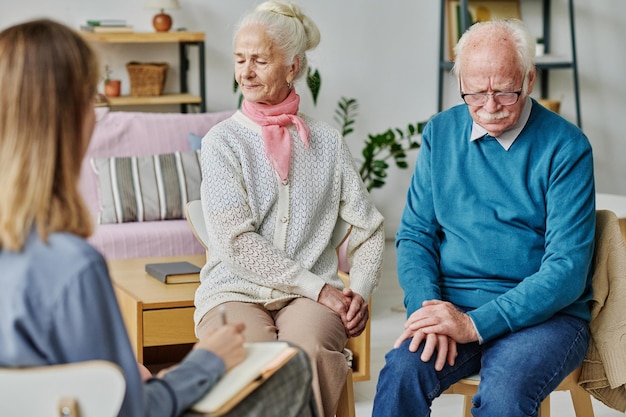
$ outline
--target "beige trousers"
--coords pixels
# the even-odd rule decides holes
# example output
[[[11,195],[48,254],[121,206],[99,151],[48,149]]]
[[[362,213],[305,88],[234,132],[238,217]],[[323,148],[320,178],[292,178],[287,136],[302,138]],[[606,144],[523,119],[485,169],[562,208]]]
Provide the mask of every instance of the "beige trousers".
[[[228,322],[242,322],[246,324],[245,335],[246,341],[254,342],[279,340],[289,342],[303,349],[310,359],[313,373],[313,390],[320,414],[329,417],[335,416],[342,388],[347,376],[348,368],[343,352],[347,338],[344,327],[339,316],[327,307],[308,298],[297,298],[279,310],[271,311],[258,304],[237,302],[223,303]],[[198,325],[197,330],[198,335],[205,334],[221,324],[219,306],[206,313]]]

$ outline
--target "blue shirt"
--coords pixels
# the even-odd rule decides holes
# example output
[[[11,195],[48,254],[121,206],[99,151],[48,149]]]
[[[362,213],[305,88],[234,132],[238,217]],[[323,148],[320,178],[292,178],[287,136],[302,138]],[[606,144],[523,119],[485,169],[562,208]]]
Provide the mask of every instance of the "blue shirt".
[[[591,319],[587,303],[591,294],[591,265],[595,228],[595,197],[591,146],[580,129],[534,102],[526,124],[509,149],[505,149],[491,136],[470,142],[472,120],[466,105],[459,105],[436,116],[425,126],[420,151],[407,196],[407,201],[396,237],[398,273],[409,315],[428,299],[441,299],[471,310],[469,313],[483,341],[542,322],[557,313],[569,314],[587,320]]]
[[[126,382],[126,393],[119,416],[178,416],[213,386],[225,370],[223,361],[215,355],[203,349],[193,350],[180,365],[166,374],[163,379],[153,378],[146,383],[142,382],[117,303],[105,262],[102,256],[82,239],[70,234],[53,233],[45,245],[34,231],[29,237],[23,250],[18,253],[0,250],[0,334],[0,367],[37,366],[78,362],[99,359],[114,362],[122,368]]]

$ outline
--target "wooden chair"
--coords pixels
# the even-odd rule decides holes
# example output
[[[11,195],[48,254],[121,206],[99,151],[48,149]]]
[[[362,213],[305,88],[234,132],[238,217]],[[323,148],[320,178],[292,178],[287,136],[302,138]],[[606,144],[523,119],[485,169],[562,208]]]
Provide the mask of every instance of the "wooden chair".
[[[353,382],[370,381],[370,346],[371,318],[367,323],[366,327],[362,334],[357,337],[348,339],[346,347],[353,355],[351,370],[348,374],[340,399],[336,416],[339,417],[356,417],[355,405],[354,390]],[[349,286],[349,275],[340,271],[339,274],[346,286]],[[371,299],[369,305],[371,312]]]
[[[338,417],[356,417],[353,382],[366,381],[370,379],[370,320],[362,334],[357,337],[348,340],[346,347],[352,354],[352,372],[349,372],[345,383],[343,387],[336,415]],[[204,219],[201,202],[200,200],[195,200],[187,203],[185,212],[187,220],[195,236],[208,252],[208,236]],[[334,244],[338,247],[347,239],[350,229],[341,224],[335,230]],[[338,271],[339,276],[347,286],[349,283],[349,275],[343,271]]]
[[[579,386],[578,382],[581,371],[580,366],[564,379],[554,391],[569,391],[572,399],[576,417],[594,417],[590,394]],[[480,379],[479,375],[474,375],[470,377],[462,379],[453,385],[443,393],[450,394],[459,394],[464,395],[464,417],[471,417],[470,410],[472,406],[471,398],[476,393]],[[598,206],[598,209],[607,207],[611,201],[618,201],[622,209],[626,210],[626,197],[614,197],[608,196],[597,200],[601,202]],[[548,396],[542,403],[539,410],[539,417],[550,417],[550,397]],[[596,229],[596,237],[601,235]],[[620,226],[625,225],[621,221]],[[624,228],[621,233],[624,234]]]
[[[583,389],[578,384],[578,378],[582,369],[579,367],[566,377],[554,391],[569,391],[574,407],[576,417],[594,417],[590,394]],[[476,394],[481,377],[477,374],[466,378],[462,379],[446,390],[443,394],[459,394],[464,396],[464,404],[463,417],[471,417],[472,397]],[[541,404],[538,415],[540,417],[550,417],[550,395]]]
[[[102,361],[90,361],[79,363],[23,368],[0,368],[0,416],[71,417],[113,417],[118,415],[125,393],[125,381],[121,370],[113,363]]]

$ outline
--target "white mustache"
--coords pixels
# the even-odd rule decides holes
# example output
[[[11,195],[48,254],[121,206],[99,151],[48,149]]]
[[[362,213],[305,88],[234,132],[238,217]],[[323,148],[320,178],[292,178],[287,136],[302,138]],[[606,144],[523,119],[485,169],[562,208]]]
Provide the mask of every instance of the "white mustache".
[[[480,110],[476,113],[480,118],[486,121],[493,121],[497,120],[504,119],[510,116],[510,112],[506,110],[503,110],[496,113],[490,113],[484,110]]]

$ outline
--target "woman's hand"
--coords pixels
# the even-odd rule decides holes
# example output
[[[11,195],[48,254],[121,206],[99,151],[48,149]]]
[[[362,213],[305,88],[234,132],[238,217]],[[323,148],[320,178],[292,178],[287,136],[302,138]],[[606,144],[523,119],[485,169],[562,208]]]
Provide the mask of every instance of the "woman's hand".
[[[362,333],[366,326],[369,315],[368,305],[360,294],[354,293],[351,289],[347,288],[341,291],[327,284],[322,289],[318,298],[318,302],[326,306],[339,315],[346,330],[346,334],[350,337],[355,337]]]
[[[220,357],[224,361],[227,371],[242,362],[245,357],[244,339],[243,332],[245,326],[242,322],[235,324],[230,324],[219,327],[214,331],[204,335],[194,346],[194,349],[201,348],[208,350]]]
[[[141,377],[142,381],[146,381],[153,377],[153,376],[150,370],[144,365],[140,363],[138,363],[139,372]]]
[[[342,291],[345,296],[350,298],[351,302],[346,317],[346,323],[344,323],[348,337],[355,337],[361,334],[365,329],[369,316],[369,309],[367,303],[360,294],[354,293],[350,288],[346,288]]]
[[[324,305],[336,313],[341,317],[342,323],[346,326],[348,322],[347,318],[347,314],[351,304],[351,300],[349,297],[345,296],[343,292],[327,284],[325,284],[320,292],[317,300],[320,304]]]

